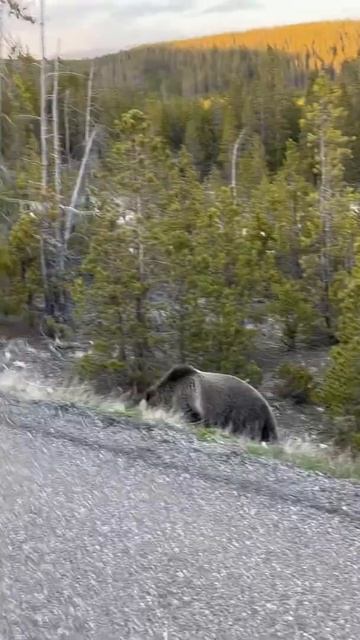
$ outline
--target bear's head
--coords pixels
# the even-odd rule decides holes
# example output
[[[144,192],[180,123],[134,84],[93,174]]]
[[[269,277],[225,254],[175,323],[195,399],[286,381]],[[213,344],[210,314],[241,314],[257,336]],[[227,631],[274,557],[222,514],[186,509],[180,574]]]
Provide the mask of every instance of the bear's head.
[[[154,385],[146,390],[143,396],[148,406],[155,408],[157,407],[170,408],[171,404],[172,396],[173,391],[172,386],[168,385],[160,386]]]

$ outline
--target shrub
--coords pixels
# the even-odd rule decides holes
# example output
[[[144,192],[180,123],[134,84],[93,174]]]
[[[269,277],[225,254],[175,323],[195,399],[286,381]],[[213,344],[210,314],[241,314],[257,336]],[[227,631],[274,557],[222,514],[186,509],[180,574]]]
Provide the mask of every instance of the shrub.
[[[79,360],[76,365],[76,372],[82,380],[87,380],[94,384],[97,392],[102,393],[112,392],[114,388],[123,387],[126,377],[123,363],[114,359],[108,358],[105,356],[102,358],[93,353],[88,353]]]
[[[45,335],[51,339],[68,340],[72,338],[72,332],[69,326],[63,323],[58,321],[50,316],[45,316],[42,321],[42,329]]]
[[[335,418],[333,424],[332,434],[334,443],[337,447],[348,450],[356,457],[358,457],[360,453],[360,425],[359,416],[352,416],[348,415]]]
[[[347,343],[332,348],[331,353],[331,363],[327,371],[322,389],[322,401],[331,414],[337,416],[354,416],[360,424],[360,404],[359,399],[360,395],[360,337],[357,336]]]
[[[273,284],[274,301],[269,306],[269,311],[274,314],[281,324],[282,332],[282,340],[288,350],[295,350],[298,339],[310,336],[314,330],[317,317],[312,305],[308,300],[304,292],[302,292],[299,285],[294,280],[288,281],[284,280],[280,283]]]
[[[277,371],[278,376],[281,381],[278,388],[279,395],[284,398],[292,399],[297,404],[304,404],[313,402],[315,398],[315,389],[316,387],[313,376],[309,370],[305,366],[289,363],[284,363]]]
[[[244,378],[252,385],[257,388],[261,385],[263,378],[263,373],[260,367],[259,367],[253,362],[249,362],[244,370],[241,374],[236,374],[240,377]]]

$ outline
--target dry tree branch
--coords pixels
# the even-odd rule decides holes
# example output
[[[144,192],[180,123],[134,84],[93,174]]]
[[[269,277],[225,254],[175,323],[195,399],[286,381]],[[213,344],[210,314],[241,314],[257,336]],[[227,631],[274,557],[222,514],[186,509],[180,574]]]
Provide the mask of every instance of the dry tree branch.
[[[0,0],[0,4],[1,4],[5,7],[7,6],[9,10],[10,15],[14,15],[17,19],[21,19],[25,21],[29,22],[33,24],[35,23],[35,19],[29,14],[27,12],[26,8],[23,7],[21,3],[16,0]]]

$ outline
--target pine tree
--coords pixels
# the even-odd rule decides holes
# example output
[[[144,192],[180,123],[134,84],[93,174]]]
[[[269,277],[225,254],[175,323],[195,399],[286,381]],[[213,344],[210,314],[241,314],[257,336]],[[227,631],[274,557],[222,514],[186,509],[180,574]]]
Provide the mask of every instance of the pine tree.
[[[334,330],[334,311],[331,304],[331,287],[336,269],[333,256],[333,250],[337,240],[334,231],[334,220],[339,213],[338,202],[343,199],[344,191],[344,163],[350,152],[348,145],[350,139],[341,132],[345,116],[340,89],[324,74],[320,74],[310,92],[304,110],[304,116],[302,122],[302,130],[313,156],[313,172],[316,177],[318,198],[314,211],[314,217],[319,228],[318,247],[318,260],[313,260],[312,269],[308,276],[318,279],[319,292],[321,303],[321,312],[330,335]]]
[[[356,264],[351,275],[347,280],[346,285],[339,296],[341,305],[341,311],[337,334],[339,344],[331,349],[331,363],[327,373],[322,391],[322,398],[325,405],[334,416],[350,416],[353,420],[353,426],[349,433],[345,434],[345,443],[356,446],[358,450],[360,446],[360,331],[359,323],[360,311],[360,247],[358,243],[356,255]]]
[[[39,233],[39,219],[32,211],[27,211],[22,214],[12,228],[8,241],[8,265],[7,272],[8,280],[7,303],[14,313],[27,317],[30,321],[36,313],[36,297],[42,295],[42,286],[38,237]]]
[[[251,344],[251,332],[245,327],[250,313],[250,303],[259,288],[258,250],[260,245],[253,236],[246,237],[246,221],[242,219],[241,211],[235,206],[229,188],[216,190],[210,203],[198,183],[187,154],[183,152],[180,162],[172,179],[172,189],[169,194],[170,202],[166,209],[169,213],[162,221],[161,229],[165,254],[169,267],[169,278],[175,293],[172,320],[173,331],[177,337],[179,359],[194,362],[200,367],[226,370],[230,373],[257,376],[259,371],[250,362]]]
[[[272,212],[275,229],[275,247],[279,269],[284,276],[299,280],[304,278],[303,258],[312,247],[311,244],[313,236],[317,231],[313,229],[312,206],[315,191],[303,175],[302,168],[302,160],[296,143],[290,140],[287,145],[286,158],[282,168],[274,179],[268,190],[269,208]]]
[[[298,108],[294,99],[294,92],[287,79],[286,61],[277,51],[269,49],[266,54],[260,54],[258,63],[256,67],[256,76],[244,101],[243,118],[244,125],[259,136],[266,152],[266,161],[270,171],[277,171],[281,166],[284,158],[286,143],[289,138],[297,139],[298,133],[298,120],[296,116]]]
[[[91,285],[75,286],[75,297],[83,302],[83,322],[88,328],[88,335],[95,337],[94,356],[86,359],[84,364],[92,371],[97,371],[104,366],[122,377],[125,370],[127,379],[140,386],[148,383],[154,368],[153,350],[158,342],[152,330],[152,310],[151,297],[156,289],[156,244],[153,234],[153,227],[160,214],[162,195],[167,186],[167,165],[169,157],[161,141],[152,136],[149,123],[144,114],[136,109],[123,115],[117,126],[118,140],[113,144],[107,163],[107,174],[101,176],[101,183],[106,180],[107,188],[99,196],[100,219],[95,226],[89,253],[83,264],[83,271]]]
[[[205,192],[199,181],[188,152],[183,148],[177,160],[169,166],[169,188],[163,193],[162,215],[154,224],[153,232],[156,237],[159,266],[160,287],[165,294],[163,311],[165,315],[170,337],[169,347],[175,358],[184,361],[194,357],[194,352],[189,343],[189,335],[190,327],[197,325],[197,294],[193,284],[198,274],[195,270],[195,260],[199,250],[197,235],[197,230],[205,210]]]
[[[189,332],[197,354],[202,352],[205,366],[210,369],[218,369],[249,378],[254,382],[259,381],[259,371],[251,360],[253,331],[247,328],[247,322],[251,317],[251,304],[253,299],[262,292],[263,285],[261,255],[263,247],[261,236],[257,236],[256,230],[247,226],[247,214],[234,204],[230,188],[221,188],[217,195],[213,206],[205,211],[198,225],[196,236],[196,249],[194,265],[195,277],[191,291],[195,290],[200,301],[197,312],[200,316],[196,333]],[[209,247],[213,248],[209,254]]]
[[[254,192],[268,175],[266,161],[265,150],[260,138],[257,134],[251,136],[245,135],[245,139],[239,154],[236,173],[237,193],[238,201],[245,205],[250,205],[251,199]]]
[[[303,176],[302,171],[301,159],[296,142],[288,141],[286,159],[283,167],[274,179],[267,191],[268,208],[271,213],[274,225],[273,246],[276,257],[276,268],[271,284],[272,300],[269,310],[280,322],[282,329],[282,339],[289,349],[295,349],[298,337],[303,337],[311,333],[318,319],[315,306],[312,300],[312,291],[307,281],[304,277],[304,265],[308,256],[312,256],[314,234],[317,239],[317,228],[313,223],[312,207],[313,189]]]
[[[216,131],[211,103],[206,103],[196,102],[193,107],[187,124],[185,136],[185,146],[190,153],[201,178],[205,178],[211,171],[218,157],[219,142]]]

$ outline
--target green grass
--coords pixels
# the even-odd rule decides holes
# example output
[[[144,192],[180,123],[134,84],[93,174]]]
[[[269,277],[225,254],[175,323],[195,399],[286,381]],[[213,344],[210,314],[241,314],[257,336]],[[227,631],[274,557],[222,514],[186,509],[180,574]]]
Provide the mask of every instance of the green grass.
[[[218,429],[210,427],[209,428],[205,427],[195,428],[194,427],[193,432],[200,441],[217,443],[222,442],[228,440],[231,436],[221,433]]]
[[[263,446],[262,444],[244,440],[240,440],[236,437],[229,434],[224,434],[215,428],[202,428],[193,430],[198,439],[204,442],[216,444],[230,442],[235,443],[239,443],[239,448],[249,455],[254,457],[275,460],[285,463],[292,464],[297,467],[309,472],[320,473],[342,479],[346,479],[360,482],[360,457],[354,458],[349,454],[335,450],[330,447],[323,451],[316,448],[312,451],[290,451],[280,444],[276,445]]]
[[[141,411],[138,409],[121,409],[117,408],[113,409],[111,408],[107,408],[109,409],[102,409],[102,412],[108,415],[116,416],[121,417],[126,417],[140,419],[142,416]]]
[[[261,445],[254,443],[247,443],[245,449],[248,454],[257,457],[272,459],[291,464],[309,472],[316,472],[332,476],[341,479],[347,479],[360,481],[360,458],[352,458],[350,455],[332,450],[330,453],[323,453],[315,450],[313,453],[293,452],[286,451],[281,445],[270,446],[266,448]]]

